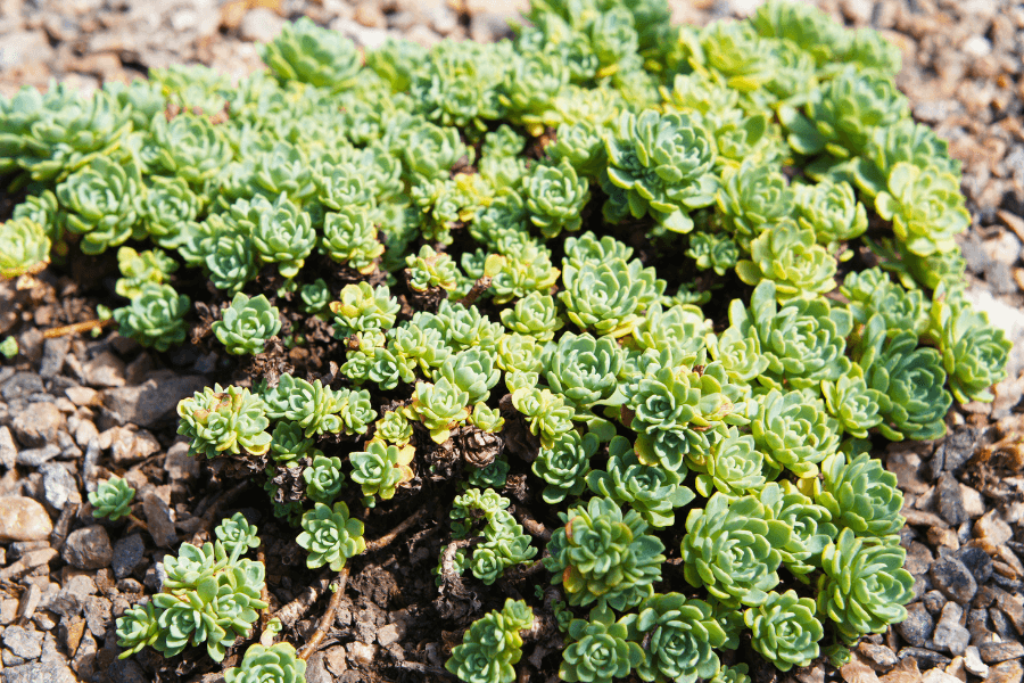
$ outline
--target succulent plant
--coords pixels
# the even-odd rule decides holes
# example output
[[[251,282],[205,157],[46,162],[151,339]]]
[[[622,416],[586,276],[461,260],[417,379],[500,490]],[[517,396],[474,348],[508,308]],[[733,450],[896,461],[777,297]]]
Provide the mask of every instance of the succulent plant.
[[[306,482],[306,494],[313,501],[330,505],[340,493],[344,482],[344,476],[341,470],[341,459],[336,457],[328,458],[324,456],[316,456],[313,460],[311,467],[306,467],[303,471],[303,477]]]
[[[302,426],[288,420],[280,420],[273,428],[269,454],[277,462],[287,466],[297,460],[307,458],[314,459],[323,453],[316,448],[312,439],[306,437]]]
[[[919,256],[926,257],[938,252],[951,252],[955,247],[954,236],[967,228],[970,223],[970,216],[965,207],[956,177],[950,173],[944,173],[934,168],[924,169],[906,162],[895,164],[889,175],[887,191],[879,193],[875,200],[876,209],[881,217],[892,221],[893,229],[897,239],[905,243],[908,250]]]
[[[379,495],[384,501],[393,498],[398,486],[414,477],[413,472],[409,466],[415,454],[415,449],[408,445],[400,447],[393,445],[386,445],[378,441],[369,441],[365,451],[354,452],[349,456],[353,469],[352,480],[360,484],[364,496]]]
[[[316,502],[314,510],[302,515],[301,525],[303,530],[296,539],[298,544],[308,552],[306,563],[309,568],[314,569],[327,564],[333,572],[340,572],[347,560],[365,551],[365,542],[363,538],[364,524],[358,520],[350,518],[348,508],[344,502],[336,502],[332,507]]]
[[[12,279],[24,274],[38,272],[44,268],[49,261],[51,241],[40,224],[29,218],[13,218],[0,225],[0,279]]]
[[[596,603],[621,611],[634,606],[654,594],[652,583],[660,578],[664,546],[658,538],[645,533],[647,526],[640,514],[632,510],[625,513],[615,501],[609,498],[595,497],[585,507],[579,506],[560,514],[566,525],[554,532],[549,546],[550,556],[544,559],[544,566],[554,574],[553,583],[564,585],[570,605],[585,605]]]
[[[130,506],[136,492],[134,488],[126,481],[119,477],[113,477],[100,484],[94,492],[89,493],[88,499],[93,508],[93,516],[99,518],[108,518],[113,522],[131,514]]]
[[[376,260],[384,254],[385,247],[379,240],[379,233],[373,221],[371,209],[365,205],[345,205],[334,211],[325,213],[320,249],[335,261],[345,264],[363,274],[372,273],[377,268]]]
[[[385,284],[374,288],[364,281],[356,284],[347,285],[341,290],[338,301],[333,302],[328,306],[334,315],[335,335],[339,338],[344,338],[354,333],[369,330],[386,330],[394,324],[399,307],[398,303],[390,294],[390,290]]]
[[[258,456],[268,452],[272,436],[265,431],[269,425],[265,402],[242,387],[230,386],[225,389],[216,383],[213,388],[207,387],[201,392],[196,392],[193,398],[181,400],[176,409],[181,420],[177,431],[191,440],[189,448],[190,455],[205,454],[207,458],[213,458],[222,453],[240,454],[243,450],[247,453]]]
[[[971,401],[991,401],[994,397],[989,388],[1005,377],[1004,371],[1011,346],[1002,329],[990,325],[986,314],[974,310],[964,301],[953,296],[951,300],[942,301],[933,306],[932,314],[935,327],[941,331],[940,345],[943,363],[948,374],[950,389],[957,401],[963,403]]]
[[[446,377],[442,377],[436,384],[421,382],[417,383],[412,404],[404,409],[407,417],[421,421],[430,432],[432,440],[441,444],[449,438],[451,429],[466,420],[469,415],[469,394],[457,386]]]
[[[280,311],[276,307],[271,305],[264,294],[251,298],[239,292],[233,298],[230,306],[223,311],[222,318],[212,323],[212,329],[218,339],[226,348],[229,353],[237,355],[261,353],[270,337],[275,336],[281,329]]]
[[[829,618],[842,638],[851,643],[864,635],[881,632],[891,624],[902,622],[907,614],[904,605],[912,599],[914,578],[902,567],[907,552],[898,545],[879,539],[857,537],[852,529],[846,527],[840,533],[836,541],[825,548],[822,559],[823,572],[818,581],[817,613]]]
[[[287,643],[277,643],[268,647],[255,643],[247,649],[238,667],[232,667],[225,670],[224,675],[226,683],[261,683],[272,679],[281,683],[302,683],[305,679],[306,661],[297,657],[295,648]]]
[[[599,443],[598,437],[590,433],[581,437],[577,431],[569,430],[563,434],[553,443],[551,448],[542,448],[532,466],[533,472],[547,483],[542,492],[542,499],[549,504],[557,504],[570,495],[578,496],[585,487],[587,474],[590,469],[590,458],[596,453]]]
[[[624,503],[640,514],[647,523],[656,528],[673,526],[675,520],[674,509],[690,503],[695,497],[694,492],[682,484],[682,477],[676,472],[663,467],[641,464],[627,438],[615,435],[608,446],[608,462],[604,471],[596,470],[586,475],[586,484],[595,495],[602,496]]]
[[[675,592],[652,596],[641,604],[633,627],[642,634],[647,644],[644,648],[644,661],[637,666],[637,673],[643,681],[671,681],[675,683],[692,683],[699,678],[706,680],[711,679],[720,671],[720,661],[714,650],[723,645],[726,639],[725,632],[714,617],[712,607],[701,600],[689,599]]]
[[[554,394],[548,390],[534,387],[521,387],[512,392],[512,403],[516,410],[522,414],[529,424],[530,432],[539,438],[542,448],[552,448],[556,440],[571,429],[574,412],[573,408],[565,403],[563,397]]]
[[[766,464],[778,471],[784,468],[803,478],[818,476],[817,464],[836,451],[839,444],[838,422],[827,413],[821,401],[799,391],[783,392],[773,389],[759,399],[757,413],[751,421],[751,431],[758,447],[765,457]]]
[[[515,671],[512,665],[520,661],[523,642],[519,632],[530,627],[533,622],[532,610],[524,602],[508,599],[501,611],[493,610],[471,624],[464,637],[463,642],[452,650],[452,656],[445,664],[446,669],[468,683],[511,683],[515,678]]]
[[[567,160],[555,165],[539,165],[524,179],[524,192],[531,222],[540,229],[542,234],[547,238],[557,237],[562,230],[574,232],[579,230],[581,225],[581,211],[591,197],[587,180],[579,178],[574,167]]]
[[[787,671],[796,666],[807,666],[818,657],[820,651],[818,643],[824,635],[824,628],[816,617],[814,600],[810,598],[799,598],[795,591],[789,590],[782,594],[771,592],[765,604],[747,609],[744,614],[745,623],[753,631],[752,645],[754,649],[771,662],[781,671]]]
[[[286,24],[281,33],[272,41],[262,46],[260,57],[281,81],[296,81],[340,91],[352,85],[360,67],[360,56],[354,44],[336,33],[317,26],[309,19],[304,17],[292,24]]]
[[[620,346],[613,340],[607,337],[596,339],[588,334],[577,335],[567,332],[561,336],[557,344],[545,357],[545,377],[552,390],[568,399],[572,404],[581,407],[589,407],[599,403],[612,405],[624,401],[624,397],[612,398],[618,386],[618,375],[622,368],[624,355]]]
[[[714,493],[704,508],[691,510],[686,522],[686,532],[681,545],[685,579],[694,587],[705,587],[709,594],[728,606],[748,605],[755,606],[766,603],[770,590],[779,584],[778,568],[783,560],[778,549],[790,541],[792,530],[786,523],[772,519],[765,507],[756,497],[748,496],[731,500],[721,493]]]
[[[835,523],[842,528],[852,529],[857,536],[872,536],[882,538],[898,534],[905,520],[899,515],[903,504],[903,496],[897,484],[896,475],[885,470],[880,461],[865,453],[849,458],[841,452],[830,456],[822,465],[824,480],[815,501],[829,510]]]
[[[570,683],[585,681],[597,683],[610,683],[616,678],[625,677],[645,660],[645,653],[639,644],[629,639],[629,627],[623,620],[615,621],[613,612],[606,606],[601,605],[591,611],[589,620],[573,619],[569,626],[569,637],[573,640],[563,653],[563,661],[559,669],[559,678]]]
[[[835,260],[816,241],[814,230],[802,227],[790,220],[784,220],[766,229],[750,243],[751,259],[740,261],[737,265],[737,273],[744,282],[755,286],[762,280],[772,280],[776,286],[776,296],[781,301],[795,297],[809,297],[816,293],[827,293],[836,287],[834,277],[836,270]]]
[[[136,166],[118,164],[109,158],[100,156],[92,160],[89,165],[74,173],[56,188],[56,196],[67,212],[66,225],[69,231],[83,235],[81,246],[85,254],[100,254],[108,248],[121,245],[140,230],[142,188],[140,172]]]

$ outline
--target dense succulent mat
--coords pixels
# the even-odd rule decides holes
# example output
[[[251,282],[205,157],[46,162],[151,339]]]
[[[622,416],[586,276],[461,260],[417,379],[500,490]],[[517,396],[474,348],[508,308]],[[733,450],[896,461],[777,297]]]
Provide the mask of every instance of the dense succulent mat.
[[[45,265],[116,250],[127,305],[112,312],[121,334],[162,352],[184,342],[216,354],[225,380],[180,403],[180,432],[222,475],[259,478],[275,514],[294,526],[308,566],[339,572],[367,546],[351,510],[433,493],[451,500],[450,542],[438,559],[438,586],[455,606],[468,587],[499,585],[517,572],[549,572],[552,587],[482,616],[467,605],[441,617],[472,624],[447,667],[465,681],[512,681],[526,635],[563,633],[561,679],[744,680],[746,665],[722,666],[723,654],[746,644],[783,672],[826,655],[839,664],[857,639],[904,619],[913,581],[898,542],[902,494],[871,452],[887,440],[938,438],[952,402],[991,401],[990,386],[1001,379],[1010,342],[963,298],[964,262],[952,238],[970,223],[946,144],[918,123],[892,82],[900,54],[871,30],[845,31],[808,6],[769,2],[748,21],[673,28],[661,2],[536,3],[513,42],[441,44],[429,50],[398,41],[361,55],[349,41],[307,22],[296,23],[263,50],[269,69],[234,84],[208,69],[170,68],[82,99],[61,86],[0,101],[0,174],[24,198],[0,229],[0,275],[26,278]],[[167,557],[161,592],[117,621],[126,655],[150,645],[168,657],[202,644],[218,662],[265,610],[263,564],[241,556],[259,544],[254,526],[237,516],[217,527],[217,541]],[[254,680],[275,667],[301,677],[302,661],[286,644],[271,645],[281,623],[270,622],[229,680]],[[92,501],[99,514],[120,515],[130,491],[114,481]],[[543,492],[513,514],[511,496],[528,481]],[[529,510],[556,529],[539,532]]]

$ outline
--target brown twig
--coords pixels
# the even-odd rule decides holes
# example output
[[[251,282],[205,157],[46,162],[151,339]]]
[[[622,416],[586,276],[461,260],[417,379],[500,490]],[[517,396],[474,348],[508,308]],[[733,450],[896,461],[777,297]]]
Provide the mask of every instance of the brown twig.
[[[113,319],[102,320],[98,319],[86,321],[49,329],[43,332],[43,337],[46,339],[54,338],[76,333],[87,332],[96,329],[101,329],[115,323]]]
[[[399,535],[408,529],[422,518],[426,512],[426,508],[422,508],[406,519],[389,532],[375,540],[366,543],[365,552],[373,552],[382,549],[388,545]]]
[[[325,571],[316,581],[305,589],[300,595],[276,612],[274,616],[281,621],[283,628],[291,628],[312,606],[323,594],[330,584],[330,571]]]
[[[265,580],[261,590],[261,600],[269,606],[259,612],[259,625],[261,633],[265,631],[270,618],[269,613],[270,596],[268,587]],[[260,545],[257,550],[257,559],[265,568],[266,564],[265,546],[261,539]]]
[[[526,510],[517,506],[514,511],[526,532],[535,537],[547,543],[551,538],[551,531],[547,529],[543,523],[539,522],[531,517]]]
[[[320,621],[316,630],[298,653],[297,657],[303,660],[308,659],[315,651],[333,625],[337,615],[337,611],[342,600],[349,571],[349,566],[344,566],[338,577],[336,589],[329,602],[326,611]]]
[[[467,307],[471,305],[485,292],[489,289],[492,283],[492,278],[485,276],[478,279],[466,296],[456,302],[461,304]]]
[[[130,531],[131,526],[135,526],[140,528],[148,533],[149,529],[147,523],[137,517],[133,514],[129,513],[127,517],[130,523],[129,529],[125,531]]]

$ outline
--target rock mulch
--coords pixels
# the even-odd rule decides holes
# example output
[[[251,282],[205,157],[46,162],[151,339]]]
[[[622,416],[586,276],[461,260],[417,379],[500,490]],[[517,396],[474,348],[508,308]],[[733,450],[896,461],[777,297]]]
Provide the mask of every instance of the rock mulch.
[[[1008,379],[996,387],[993,404],[971,404],[950,413],[950,436],[937,443],[892,444],[884,458],[905,493],[907,567],[917,582],[907,621],[885,634],[864,639],[840,674],[848,683],[1021,683],[1024,673],[1024,421],[1021,413],[1024,371],[1024,251],[1024,6],[1006,0],[822,0],[817,4],[854,26],[874,26],[902,49],[905,67],[897,82],[911,99],[914,115],[950,141],[950,153],[964,163],[963,187],[975,220],[963,243],[972,298],[1017,342]],[[170,368],[116,333],[94,340],[43,337],[41,329],[93,318],[93,305],[75,281],[43,274],[27,289],[0,282],[0,335],[16,332],[23,355],[17,367],[0,366],[0,680],[10,683],[95,681],[121,683],[151,680],[138,662],[118,660],[112,620],[158,584],[154,564],[183,541],[201,537],[213,499],[199,490],[200,468],[174,434],[174,404],[206,383],[207,359],[172,354]],[[0,94],[11,95],[23,84],[45,87],[51,77],[88,91],[110,80],[126,80],[174,63],[200,62],[236,76],[260,67],[254,41],[272,40],[286,20],[306,15],[372,48],[396,33],[426,45],[445,38],[491,40],[503,36],[526,0],[361,0],[178,0],[170,2],[110,0],[0,0]],[[310,661],[310,680],[366,681],[371,662],[385,653],[401,664],[415,644],[417,609],[390,603],[401,562],[384,557],[376,580],[354,578],[336,625],[344,636]],[[86,494],[112,473],[122,474],[139,490],[136,512],[146,526],[98,521],[91,516]],[[698,22],[751,10],[758,3],[746,0],[672,2],[676,20]],[[298,596],[307,586],[292,585],[279,562],[275,598],[279,604]],[[827,671],[820,665],[788,673],[785,683],[822,683]],[[414,563],[436,551],[428,538],[410,545]],[[167,680],[209,680],[202,671],[169,672]],[[436,670],[445,660],[437,646],[427,645],[424,657]],[[430,674],[409,664],[405,671],[417,681]]]

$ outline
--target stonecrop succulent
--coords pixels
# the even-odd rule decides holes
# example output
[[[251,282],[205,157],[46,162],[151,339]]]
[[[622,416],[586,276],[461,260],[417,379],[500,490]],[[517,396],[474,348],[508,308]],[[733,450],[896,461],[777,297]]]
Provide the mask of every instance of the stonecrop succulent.
[[[111,521],[116,521],[130,514],[130,505],[135,496],[136,491],[130,484],[120,477],[113,477],[98,486],[96,490],[88,495],[89,502],[93,507],[93,516],[99,518],[107,518]]]
[[[250,298],[239,292],[233,299],[230,306],[223,311],[222,318],[212,323],[212,329],[217,338],[226,348],[229,353],[236,355],[248,354],[253,355],[262,352],[269,338],[275,336],[281,329],[280,312],[262,295]]]
[[[457,632],[476,618],[446,667],[463,680],[484,683],[515,681],[532,610],[562,627],[562,680],[749,683],[749,670],[724,652],[744,647],[786,672],[823,656],[841,664],[847,644],[899,621],[913,592],[900,540],[902,493],[871,451],[889,441],[941,438],[952,402],[992,401],[1009,359],[1010,341],[965,295],[966,262],[954,240],[971,222],[948,144],[915,120],[895,83],[901,52],[869,28],[848,32],[810,5],[769,0],[748,19],[675,28],[667,0],[533,0],[511,39],[489,44],[445,41],[429,48],[396,39],[364,48],[307,18],[287,26],[259,52],[267,67],[236,82],[205,67],[151,68],[148,81],[108,84],[86,97],[61,84],[0,99],[0,173],[14,205],[0,228],[0,278],[21,298],[51,260],[56,270],[117,248],[117,331],[174,364],[239,384],[209,387],[178,403],[179,432],[220,477],[252,477],[270,495],[269,511],[295,528],[308,568],[338,570],[364,549],[363,526],[379,531],[429,498],[451,524],[415,533],[437,533],[440,631]],[[253,525],[239,516],[220,525],[209,542],[164,558],[163,592],[119,617],[117,639],[129,655],[148,645],[167,657],[201,645],[218,660],[265,610],[263,566],[241,557],[259,544]],[[225,676],[230,683],[301,679],[302,661],[266,633]],[[122,483],[106,483],[89,497],[97,514],[120,520],[131,502]],[[483,615],[526,579],[551,591]],[[16,326],[0,348],[21,363],[33,352]]]

